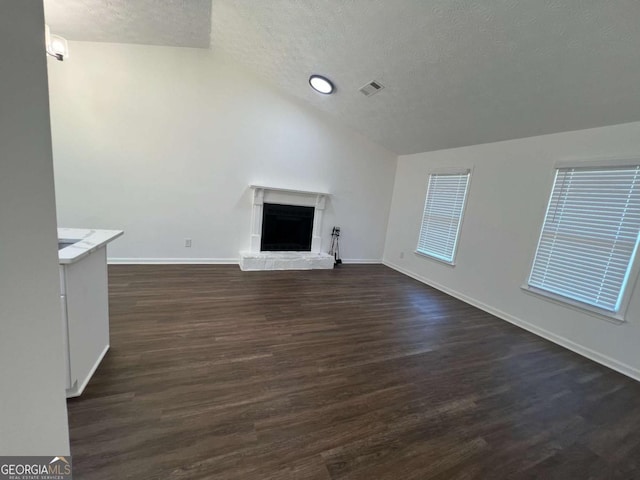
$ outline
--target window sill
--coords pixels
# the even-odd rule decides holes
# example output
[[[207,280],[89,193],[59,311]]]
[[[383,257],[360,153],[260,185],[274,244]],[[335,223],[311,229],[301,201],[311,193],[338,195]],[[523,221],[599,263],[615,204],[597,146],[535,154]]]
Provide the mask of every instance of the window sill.
[[[430,259],[443,264],[446,265],[453,267],[455,266],[455,262],[451,261],[451,262],[432,255],[415,250],[414,253],[416,255]]]
[[[525,284],[520,287],[524,292],[544,299],[579,312],[587,314],[599,319],[607,321],[616,325],[620,325],[626,323],[623,312],[615,313],[587,305],[577,301],[569,299]]]

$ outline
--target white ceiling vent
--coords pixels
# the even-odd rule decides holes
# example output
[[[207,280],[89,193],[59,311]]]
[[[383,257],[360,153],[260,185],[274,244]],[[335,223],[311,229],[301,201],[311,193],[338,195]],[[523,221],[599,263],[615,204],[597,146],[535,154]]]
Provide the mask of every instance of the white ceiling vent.
[[[363,86],[359,89],[361,93],[368,97],[373,95],[377,93],[385,87],[377,81],[371,81]]]

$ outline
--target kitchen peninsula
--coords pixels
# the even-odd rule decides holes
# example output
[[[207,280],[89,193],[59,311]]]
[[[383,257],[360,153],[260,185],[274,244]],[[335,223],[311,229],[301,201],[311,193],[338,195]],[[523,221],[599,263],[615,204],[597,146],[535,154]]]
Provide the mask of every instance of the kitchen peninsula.
[[[107,230],[58,228],[58,245],[60,281],[60,296],[65,357],[66,397],[75,397],[81,395],[109,348],[109,319],[107,263],[106,245],[123,234],[121,230]]]

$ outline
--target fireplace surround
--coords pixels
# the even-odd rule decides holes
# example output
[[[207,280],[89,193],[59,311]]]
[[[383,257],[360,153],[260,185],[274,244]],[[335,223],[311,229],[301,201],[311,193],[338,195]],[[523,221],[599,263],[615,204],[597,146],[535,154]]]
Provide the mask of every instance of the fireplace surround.
[[[240,252],[240,266],[242,270],[331,269],[334,265],[334,260],[332,256],[322,252],[322,222],[327,199],[330,194],[323,192],[318,192],[257,185],[250,185],[253,200],[250,237],[250,250]],[[263,226],[265,211],[270,209],[270,205],[293,207],[290,211],[298,210],[294,207],[306,207],[307,216],[312,207],[313,213],[311,224],[310,246],[305,245],[305,251],[297,249],[288,250],[282,241],[279,248],[270,251],[264,249],[263,238],[264,231]]]

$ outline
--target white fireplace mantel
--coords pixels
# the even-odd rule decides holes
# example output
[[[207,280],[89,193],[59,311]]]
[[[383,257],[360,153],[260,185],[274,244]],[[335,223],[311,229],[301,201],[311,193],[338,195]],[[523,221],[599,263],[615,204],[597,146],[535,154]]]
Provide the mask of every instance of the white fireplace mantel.
[[[271,187],[259,185],[250,185],[250,188],[254,190],[265,190],[282,192],[295,194],[309,196],[322,196],[327,197],[331,195],[326,192],[319,192],[303,190],[274,187]]]
[[[322,224],[326,201],[330,194],[325,192],[319,192],[259,185],[249,185],[253,192],[253,201],[251,225],[250,252],[241,252],[240,259],[240,267],[244,270],[302,269],[324,268],[333,268],[334,258],[330,255],[322,252]],[[263,209],[265,203],[314,207],[314,216],[312,232],[311,252],[261,252]]]

